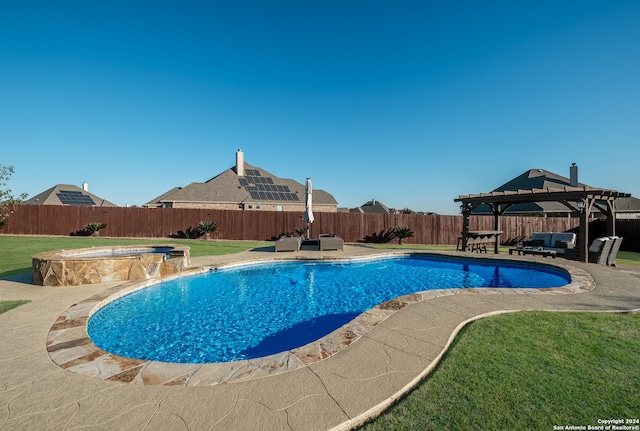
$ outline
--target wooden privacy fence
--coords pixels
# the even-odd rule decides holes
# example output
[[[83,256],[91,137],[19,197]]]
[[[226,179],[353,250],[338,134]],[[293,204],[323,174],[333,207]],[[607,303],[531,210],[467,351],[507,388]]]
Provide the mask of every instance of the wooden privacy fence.
[[[230,240],[267,240],[284,233],[295,232],[296,228],[305,227],[300,213],[288,212],[158,208],[96,207],[30,205],[22,205],[9,219],[0,232],[4,234],[53,235],[69,235],[80,230],[89,222],[103,222],[108,227],[99,233],[103,236],[141,238],[165,238],[191,227],[195,228],[199,221],[215,221],[219,227],[211,238]],[[414,232],[414,237],[405,239],[405,244],[455,245],[462,229],[462,217],[452,215],[416,214],[315,213],[315,222],[311,224],[311,236],[316,237],[322,233],[331,233],[341,236],[346,242],[357,242],[374,233],[379,233],[395,226],[408,227]],[[578,228],[578,218],[554,217],[501,217],[502,243],[511,243],[538,231],[567,231]],[[617,222],[618,235],[626,237],[622,248],[629,250],[638,246],[640,235],[640,220],[622,220]],[[493,230],[493,216],[471,216],[470,221],[470,230]],[[598,231],[597,223],[590,228]]]

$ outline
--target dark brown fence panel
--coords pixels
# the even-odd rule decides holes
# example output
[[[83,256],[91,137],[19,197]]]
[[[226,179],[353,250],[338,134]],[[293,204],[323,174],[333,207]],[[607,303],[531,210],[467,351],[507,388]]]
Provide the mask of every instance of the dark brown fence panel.
[[[623,241],[621,245],[621,250],[626,251],[640,252],[640,220],[632,219],[628,220],[616,220],[616,235],[622,237]],[[592,240],[598,237],[607,235],[606,221],[598,220],[589,224],[589,238]]]
[[[621,250],[627,251],[640,252],[640,220],[619,220],[616,224],[616,234],[621,237],[623,237],[623,241],[621,245]]]
[[[267,240],[285,233],[295,233],[295,229],[305,227],[300,213],[288,212],[158,208],[154,209],[114,207],[110,208],[92,207],[22,205],[9,218],[1,234],[53,235],[69,235],[82,229],[87,222],[101,222],[107,224],[107,228],[101,232],[101,236],[143,238],[165,238],[196,226],[200,220],[217,222],[219,229],[211,236],[215,239],[238,240]],[[455,245],[462,229],[462,217],[449,215],[334,213],[316,213],[314,222],[311,226],[311,237],[324,233],[332,233],[340,236],[348,242],[362,241],[366,236],[385,231],[396,226],[407,227],[413,230],[414,237],[405,239],[405,244],[428,244]],[[530,217],[506,216],[501,218],[502,242],[511,244],[530,236],[532,232],[577,230],[579,223],[578,218],[556,217]],[[640,251],[640,220],[618,220],[616,224],[617,234],[626,238],[621,249]],[[494,218],[490,216],[471,216],[470,221],[470,230],[493,230]],[[597,221],[590,224],[590,239],[603,235],[606,229],[604,222]]]

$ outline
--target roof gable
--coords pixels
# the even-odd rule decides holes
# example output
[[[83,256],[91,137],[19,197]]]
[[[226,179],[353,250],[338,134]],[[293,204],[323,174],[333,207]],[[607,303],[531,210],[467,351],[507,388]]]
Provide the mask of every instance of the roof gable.
[[[571,187],[569,179],[543,169],[531,169],[514,178],[508,182],[493,190],[495,192],[540,189]],[[591,187],[579,182],[577,187],[584,187],[591,188]]]

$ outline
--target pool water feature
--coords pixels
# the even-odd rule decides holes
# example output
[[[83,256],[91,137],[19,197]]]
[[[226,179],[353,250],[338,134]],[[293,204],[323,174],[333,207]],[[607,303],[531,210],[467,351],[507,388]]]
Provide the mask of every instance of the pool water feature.
[[[410,256],[348,262],[277,262],[251,265],[215,271],[207,274],[181,278],[151,286],[111,302],[93,313],[88,324],[88,333],[94,343],[106,351],[129,358],[182,363],[226,362],[261,357],[296,348],[316,340],[349,322],[366,310],[397,297],[421,291],[454,288],[544,288],[564,286],[571,281],[567,273],[546,268],[514,264],[442,258]]]
[[[190,267],[190,247],[186,246],[164,245],[135,245],[131,246],[116,246],[96,247],[40,253],[32,257],[32,283],[44,286],[73,286],[114,281],[137,280],[147,280],[183,272]]]

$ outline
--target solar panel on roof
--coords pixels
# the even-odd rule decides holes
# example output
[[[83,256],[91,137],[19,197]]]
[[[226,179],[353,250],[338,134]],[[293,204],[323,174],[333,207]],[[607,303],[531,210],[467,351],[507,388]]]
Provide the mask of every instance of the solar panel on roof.
[[[66,205],[83,206],[92,206],[96,205],[94,201],[90,196],[78,191],[70,191],[62,190],[57,193],[57,195],[61,203]]]
[[[251,195],[251,198],[257,200],[296,201],[300,200],[297,194],[291,192],[290,188],[285,185],[275,183],[273,178],[262,176],[259,170],[255,169],[245,169],[246,177],[240,179],[240,185],[244,187]]]

